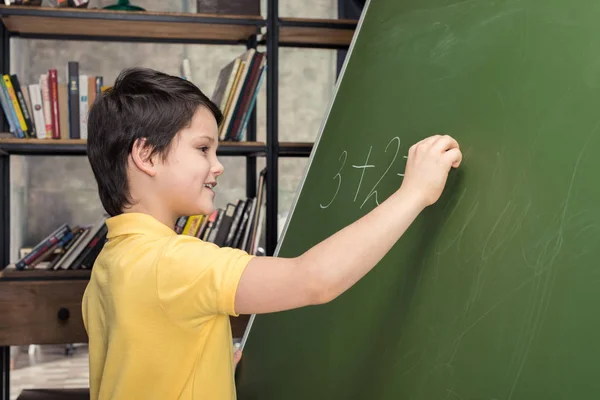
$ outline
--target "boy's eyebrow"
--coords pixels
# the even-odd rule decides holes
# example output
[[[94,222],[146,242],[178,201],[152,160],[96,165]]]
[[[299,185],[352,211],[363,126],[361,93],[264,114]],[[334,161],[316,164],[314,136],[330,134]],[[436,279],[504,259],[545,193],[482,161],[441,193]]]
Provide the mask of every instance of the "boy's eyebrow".
[[[202,135],[197,137],[200,139],[204,139],[208,140],[212,145],[215,141],[215,139],[213,137],[206,135]]]

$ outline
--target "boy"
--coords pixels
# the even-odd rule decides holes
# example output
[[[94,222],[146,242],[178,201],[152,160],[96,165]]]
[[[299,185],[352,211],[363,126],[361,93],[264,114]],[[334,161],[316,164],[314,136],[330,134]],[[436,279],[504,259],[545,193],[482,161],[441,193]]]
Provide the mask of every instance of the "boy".
[[[457,142],[448,136],[432,136],[410,148],[404,179],[400,189],[368,214],[296,258],[255,257],[237,249],[221,248],[193,237],[176,234],[173,229],[177,218],[184,215],[209,214],[213,211],[214,188],[223,169],[216,156],[221,111],[196,87],[187,81],[148,69],[135,68],[123,71],[111,89],[96,98],[88,118],[88,157],[98,185],[100,199],[109,215],[107,241],[96,261],[83,300],[83,316],[89,339],[91,400],[152,399],[235,399],[234,360],[229,315],[267,313],[329,302],[348,289],[377,264],[424,208],[437,201],[443,190],[450,168],[459,166],[462,157]]]

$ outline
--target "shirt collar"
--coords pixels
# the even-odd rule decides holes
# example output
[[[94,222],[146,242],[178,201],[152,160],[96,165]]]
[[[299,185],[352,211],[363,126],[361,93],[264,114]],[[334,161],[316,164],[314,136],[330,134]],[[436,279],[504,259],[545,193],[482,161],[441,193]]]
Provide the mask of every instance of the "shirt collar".
[[[141,234],[156,236],[168,236],[177,235],[175,231],[152,216],[148,214],[140,213],[124,213],[122,214],[108,218],[106,222],[108,230],[107,237],[108,239],[122,235]]]

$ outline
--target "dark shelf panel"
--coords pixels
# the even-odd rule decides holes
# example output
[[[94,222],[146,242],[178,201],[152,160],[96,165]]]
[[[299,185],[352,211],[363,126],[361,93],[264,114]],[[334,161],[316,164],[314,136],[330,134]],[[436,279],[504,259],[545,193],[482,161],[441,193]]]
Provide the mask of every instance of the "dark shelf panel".
[[[86,155],[86,140],[76,140],[32,139],[0,139],[0,151],[12,155]],[[266,148],[264,143],[260,142],[220,142],[217,153],[222,156],[235,156],[264,155]]]
[[[0,139],[0,150],[11,155],[86,155],[86,140],[62,140],[40,139]]]
[[[326,19],[286,18],[281,18],[279,23],[280,27],[279,32],[279,40],[280,46],[293,47],[328,48],[334,49],[341,48],[347,48],[351,42],[358,23],[358,20]]]
[[[221,156],[245,156],[252,155],[261,156],[265,155],[266,149],[265,143],[261,142],[220,142],[217,150],[217,154]]]
[[[279,145],[279,151],[278,153],[280,157],[306,157],[310,156],[313,147],[313,143],[305,142],[293,143],[295,142],[281,142]]]
[[[173,43],[207,43],[226,44],[246,42],[252,35],[259,33],[260,27],[266,24],[263,17],[163,12],[143,12],[117,11],[97,9],[87,9],[17,6],[0,6],[0,17],[10,34],[27,38],[79,40],[128,41],[168,42]]]
[[[73,139],[66,140],[62,139],[58,140],[50,139],[0,139],[0,151],[12,155],[51,155],[55,156],[68,155],[86,155],[86,141]],[[266,152],[266,147],[264,142],[220,142],[217,152],[220,156],[264,156]],[[283,142],[279,144],[279,155],[285,157],[306,157],[310,155],[313,145],[312,143]]]

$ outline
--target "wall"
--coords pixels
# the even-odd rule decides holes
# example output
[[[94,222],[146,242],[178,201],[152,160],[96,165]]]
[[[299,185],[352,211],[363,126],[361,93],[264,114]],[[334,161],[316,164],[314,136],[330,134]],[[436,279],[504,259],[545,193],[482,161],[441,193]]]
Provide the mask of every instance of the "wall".
[[[189,58],[192,66],[192,81],[208,94],[212,92],[220,68],[246,49],[242,46],[230,46],[81,42],[14,39],[10,42],[14,50],[11,57],[11,68],[26,84],[36,82],[39,76],[50,68],[57,68],[60,81],[65,79],[68,60],[79,60],[80,73],[104,76],[105,85],[112,82],[122,68],[133,66],[146,66],[172,74],[180,74],[181,59]],[[86,224],[94,222],[103,212],[97,193],[97,188],[86,157],[14,157],[11,163],[12,195],[12,260],[16,260],[19,247],[33,245],[61,223]],[[336,51],[282,48],[280,52],[279,123],[280,141],[313,141],[316,137],[334,89]],[[220,179],[216,199],[217,207],[245,196],[245,162],[243,158],[226,157],[221,159],[226,169],[224,176]],[[279,199],[280,231],[304,171],[307,159],[280,159]],[[337,18],[337,0],[286,0],[280,2],[280,15],[291,17]],[[135,0],[131,3],[153,11],[195,11],[195,1]],[[266,84],[263,84],[258,101],[258,140],[265,140],[266,124]],[[102,7],[117,1],[92,0],[89,7]],[[262,14],[266,17],[266,2],[262,0]],[[264,159],[257,164],[264,167]]]

